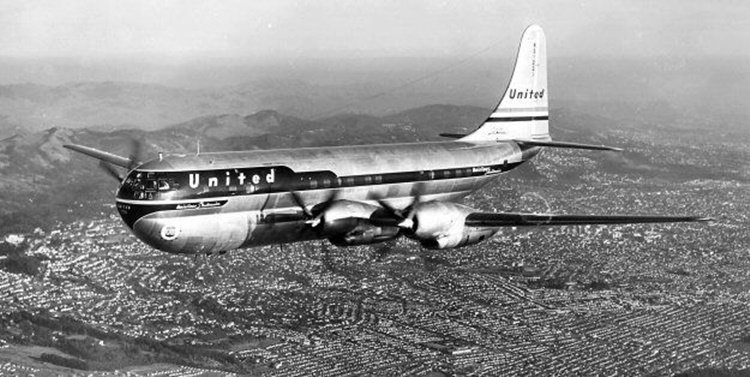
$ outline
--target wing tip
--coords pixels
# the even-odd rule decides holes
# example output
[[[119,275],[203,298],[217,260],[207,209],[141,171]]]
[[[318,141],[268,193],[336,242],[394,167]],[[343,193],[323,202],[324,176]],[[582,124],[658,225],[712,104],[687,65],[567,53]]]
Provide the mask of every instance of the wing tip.
[[[690,221],[697,222],[715,222],[716,220],[714,218],[705,216],[703,217],[695,216],[697,217],[692,217]]]

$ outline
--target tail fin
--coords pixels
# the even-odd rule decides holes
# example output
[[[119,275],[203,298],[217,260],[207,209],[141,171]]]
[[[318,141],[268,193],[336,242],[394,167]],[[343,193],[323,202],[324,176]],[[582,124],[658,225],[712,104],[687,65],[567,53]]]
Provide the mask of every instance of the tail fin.
[[[463,141],[491,141],[512,140],[551,141],[548,129],[548,106],[546,42],[542,28],[537,25],[531,25],[523,33],[520,44],[513,73],[509,84],[501,100],[493,112],[478,129],[461,139]]]

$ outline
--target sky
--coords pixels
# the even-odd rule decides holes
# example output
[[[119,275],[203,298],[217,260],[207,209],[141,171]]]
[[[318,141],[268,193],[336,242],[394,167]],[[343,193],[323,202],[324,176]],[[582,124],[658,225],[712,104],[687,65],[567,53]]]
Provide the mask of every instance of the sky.
[[[166,0],[0,0],[0,56],[19,58],[60,57],[87,58],[134,57],[202,58],[208,56],[220,58],[278,58],[299,57],[322,58],[373,57],[461,57],[485,50],[498,55],[513,51],[524,26],[539,23],[547,33],[549,56],[649,56],[672,55],[703,56],[747,56],[750,43],[750,2],[743,0],[693,1],[677,0],[624,0],[602,1],[579,0],[449,1],[421,0],[416,1],[328,0],[324,1]]]

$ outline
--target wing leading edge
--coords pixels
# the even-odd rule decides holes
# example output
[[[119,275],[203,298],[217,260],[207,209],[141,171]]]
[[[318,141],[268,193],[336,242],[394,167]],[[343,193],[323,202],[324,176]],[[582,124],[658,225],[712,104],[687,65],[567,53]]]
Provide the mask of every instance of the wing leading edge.
[[[93,148],[85,146],[73,144],[62,145],[66,148],[112,164],[125,168],[129,168],[133,163],[130,159],[123,157],[107,152],[103,151]]]
[[[465,220],[465,225],[472,227],[504,227],[527,226],[549,226],[572,225],[620,224],[657,223],[674,222],[702,222],[713,220],[707,217],[689,216],[644,216],[622,215],[584,215],[550,214],[512,213],[492,213],[476,212],[468,215]]]
[[[564,148],[575,149],[596,150],[609,151],[621,152],[623,148],[620,148],[602,145],[596,145],[577,143],[570,142],[552,141],[543,141],[521,140],[513,140],[517,143],[522,146],[532,147],[536,146],[541,147]]]

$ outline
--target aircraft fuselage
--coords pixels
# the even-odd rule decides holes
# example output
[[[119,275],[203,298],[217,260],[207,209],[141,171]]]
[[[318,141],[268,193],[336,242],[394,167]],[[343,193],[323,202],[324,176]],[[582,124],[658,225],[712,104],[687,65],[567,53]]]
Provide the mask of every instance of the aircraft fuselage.
[[[117,209],[125,222],[139,238],[155,248],[172,253],[214,253],[238,248],[322,238],[331,238],[335,231],[321,232],[308,225],[302,209],[292,193],[311,206],[335,196],[337,204],[349,222],[335,225],[342,227],[339,242],[349,244],[380,242],[398,236],[398,228],[351,223],[352,214],[361,219],[379,215],[378,200],[396,208],[406,208],[419,195],[422,201],[440,200],[453,201],[469,194],[500,174],[517,166],[538,152],[539,148],[522,149],[514,142],[471,143],[458,141],[443,142],[373,145],[213,153],[194,155],[170,155],[145,163],[129,173],[117,194]],[[334,208],[327,211],[328,223],[334,224],[331,218],[336,212]]]

